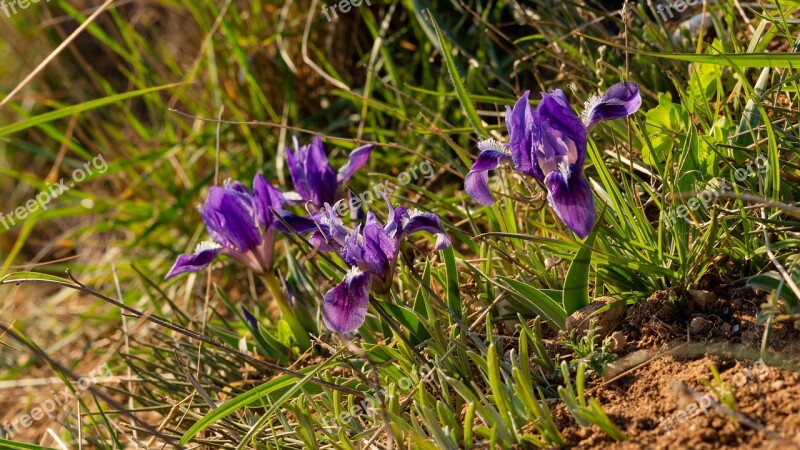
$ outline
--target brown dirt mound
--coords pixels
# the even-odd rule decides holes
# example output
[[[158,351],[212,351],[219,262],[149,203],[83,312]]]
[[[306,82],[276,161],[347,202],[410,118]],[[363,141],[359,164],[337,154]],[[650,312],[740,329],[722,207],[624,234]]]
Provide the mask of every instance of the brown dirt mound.
[[[777,324],[771,329],[766,364],[758,359],[764,325],[755,323],[761,299],[748,289],[738,289],[724,293],[697,293],[676,307],[667,306],[668,292],[659,292],[632,308],[625,323],[620,328],[627,338],[626,354],[609,373],[608,380],[589,387],[588,396],[596,398],[614,423],[629,437],[628,441],[616,443],[597,427],[578,428],[574,422],[563,428],[571,448],[594,449],[800,449],[800,360],[800,333],[788,324]],[[724,405],[733,406],[721,398],[711,370],[712,364],[719,370],[724,386],[732,392],[736,402],[732,413]],[[555,418],[564,420],[569,414],[560,407]],[[700,380],[712,380],[710,388]]]

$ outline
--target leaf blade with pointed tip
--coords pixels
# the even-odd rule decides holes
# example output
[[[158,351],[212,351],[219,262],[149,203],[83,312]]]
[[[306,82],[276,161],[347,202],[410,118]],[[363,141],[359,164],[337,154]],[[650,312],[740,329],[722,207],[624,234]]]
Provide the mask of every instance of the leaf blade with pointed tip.
[[[589,274],[591,265],[592,249],[598,228],[596,225],[577,253],[571,265],[564,283],[564,288],[562,296],[562,304],[568,316],[576,311],[586,306],[590,303],[588,287],[589,281]]]
[[[442,53],[444,59],[458,98],[461,104],[467,118],[473,127],[476,133],[482,136],[487,136],[486,128],[484,128],[458,72],[457,67],[450,53],[450,47],[444,37],[438,24],[432,14],[428,10],[428,15],[435,29]]]

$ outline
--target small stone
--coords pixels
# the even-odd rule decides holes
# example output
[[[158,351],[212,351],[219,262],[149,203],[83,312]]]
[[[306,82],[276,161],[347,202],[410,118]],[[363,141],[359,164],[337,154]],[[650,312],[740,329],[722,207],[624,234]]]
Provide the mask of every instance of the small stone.
[[[568,333],[576,331],[578,335],[584,334],[588,329],[592,319],[596,319],[599,334],[603,336],[607,336],[622,322],[626,315],[627,309],[626,305],[615,306],[601,313],[595,313],[600,309],[609,304],[616,302],[617,300],[611,297],[600,297],[571,315],[566,319],[566,329]]]
[[[702,290],[688,290],[687,293],[691,302],[697,307],[702,310],[706,308],[712,304],[716,300],[716,296],[713,292]]]
[[[689,326],[689,330],[690,334],[695,335],[701,335],[705,334],[709,332],[713,326],[713,324],[705,318],[699,316],[692,319]]]
[[[684,31],[693,37],[698,36],[702,30],[707,33],[713,26],[713,22],[711,18],[711,14],[709,12],[701,13],[696,14],[681,22],[679,26],[672,32],[672,42],[676,44],[680,43]]]
[[[777,380],[771,383],[771,389],[774,391],[782,390],[785,385],[784,381],[782,380]]]
[[[678,381],[675,381],[670,384],[670,389],[673,396],[674,396],[675,402],[680,410],[684,410],[691,404],[695,403],[695,399],[689,391],[687,386],[683,383]]]
[[[622,352],[627,344],[626,340],[626,336],[620,331],[615,331],[611,336],[611,344],[610,351],[613,353],[618,354]]]

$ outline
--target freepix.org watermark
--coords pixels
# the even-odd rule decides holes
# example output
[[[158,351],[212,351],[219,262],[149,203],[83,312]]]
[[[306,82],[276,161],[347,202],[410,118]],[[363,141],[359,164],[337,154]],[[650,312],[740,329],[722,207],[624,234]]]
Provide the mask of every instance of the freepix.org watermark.
[[[694,6],[702,4],[703,0],[676,0],[678,1],[662,3],[656,6],[656,10],[660,15],[664,22],[674,19],[676,15],[673,10],[678,12],[677,17],[687,9]]]
[[[0,428],[5,439],[11,439],[23,429],[29,428],[46,416],[50,420],[55,420],[59,410],[70,403],[82,393],[90,388],[99,379],[103,379],[111,377],[112,373],[107,363],[97,367],[86,376],[78,379],[74,391],[65,386],[61,392],[53,391],[51,396],[15,419],[4,422]]]
[[[719,397],[726,395],[733,394],[736,390],[745,386],[748,382],[757,378],[762,382],[769,374],[769,368],[761,358],[743,370],[738,372],[732,377],[730,385],[725,384],[717,389],[712,388],[705,394],[697,398],[697,401],[691,403],[685,408],[680,410],[673,415],[661,420],[659,424],[667,435],[677,428],[677,426],[686,423],[701,413],[708,415],[709,409],[719,401]]]
[[[5,14],[7,18],[18,13],[18,8],[23,10],[28,8],[32,3],[39,3],[44,0],[1,0],[0,1],[0,8]],[[44,1],[48,2],[51,0],[45,0]]]
[[[379,410],[377,402],[371,396],[367,396],[359,403],[354,403],[350,409],[341,411],[334,419],[338,419],[338,424],[345,425],[356,419],[361,415],[370,415],[374,414]],[[409,376],[402,376],[397,383],[397,387],[399,391],[391,392],[385,388],[380,388],[375,394],[387,400],[399,395],[409,395],[414,387],[414,381]],[[420,382],[425,383],[433,378],[434,374],[434,369],[424,363],[418,370]],[[333,428],[337,426],[324,416],[320,418],[324,427]]]
[[[689,211],[697,211],[701,205],[706,209],[710,208],[716,198],[733,188],[732,184],[726,179],[719,178],[709,183],[707,188],[699,192],[697,196],[687,199],[687,205],[681,205],[676,208],[672,208],[662,211],[661,218],[668,227],[674,224],[679,217],[689,223]],[[748,162],[745,166],[737,168],[734,172],[734,178],[739,182],[743,182],[749,177],[753,177],[757,175],[756,168],[763,176],[769,171],[769,162],[765,156],[760,155],[753,161]]]
[[[371,6],[370,0],[342,0],[331,5],[323,4],[322,8],[322,12],[325,16],[328,22],[338,19],[337,7],[342,14],[347,14],[353,8],[357,8],[364,4]]]
[[[85,180],[87,176],[104,173],[109,168],[101,154],[94,158],[72,172],[72,180],[67,184],[63,178],[51,185],[47,185],[45,190],[42,191],[23,205],[4,215],[0,213],[0,223],[7,230],[17,224],[17,222],[25,219],[29,215],[40,209],[47,210],[49,202],[55,199],[72,188],[77,184]]]

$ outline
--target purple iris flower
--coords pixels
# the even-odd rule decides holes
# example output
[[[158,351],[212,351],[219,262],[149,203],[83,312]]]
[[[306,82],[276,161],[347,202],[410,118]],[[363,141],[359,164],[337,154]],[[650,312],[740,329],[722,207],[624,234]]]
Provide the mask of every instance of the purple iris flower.
[[[509,135],[509,143],[502,144],[490,139],[477,144],[481,152],[465,180],[465,191],[480,204],[491,206],[494,202],[488,187],[488,171],[496,168],[502,163],[510,162],[516,170],[543,183],[548,191],[548,201],[563,222],[581,238],[585,238],[590,232],[596,220],[596,210],[589,184],[583,172],[583,165],[586,152],[588,131],[601,121],[625,117],[638,110],[642,103],[638,85],[623,81],[612,86],[600,97],[592,97],[586,102],[583,114],[579,117],[572,109],[564,93],[560,90],[542,94],[542,100],[534,111],[528,101],[529,91],[525,92],[513,108],[507,107],[506,124]]]
[[[272,270],[275,238],[278,232],[291,233],[306,233],[316,229],[313,219],[296,216],[284,210],[283,206],[287,203],[282,192],[270,184],[263,175],[259,174],[254,179],[252,192],[240,182],[226,181],[223,187],[213,186],[204,204],[199,210],[212,240],[199,243],[193,254],[181,254],[165,278],[168,279],[185,272],[195,272],[203,269],[221,254],[225,254],[258,273],[265,273]]]
[[[311,238],[312,244],[322,250],[337,251],[350,268],[342,282],[324,295],[322,314],[325,327],[340,333],[354,332],[364,323],[369,303],[369,293],[372,288],[384,293],[391,285],[400,243],[405,237],[420,231],[426,231],[437,235],[435,248],[439,250],[449,247],[451,243],[448,235],[442,230],[439,217],[432,213],[426,213],[399,206],[395,210],[387,199],[389,206],[389,220],[382,225],[372,212],[368,213],[366,222],[353,230],[344,226],[333,208],[327,203],[320,215],[318,232]]]
[[[295,150],[286,147],[287,162],[292,180],[296,191],[285,195],[292,200],[308,202],[318,210],[322,208],[325,203],[334,204],[341,193],[341,187],[353,176],[355,172],[367,163],[373,148],[371,144],[357,148],[350,153],[348,162],[336,172],[331,166],[325,153],[321,136],[317,135],[313,142],[308,145],[300,146],[297,136],[293,138]]]

